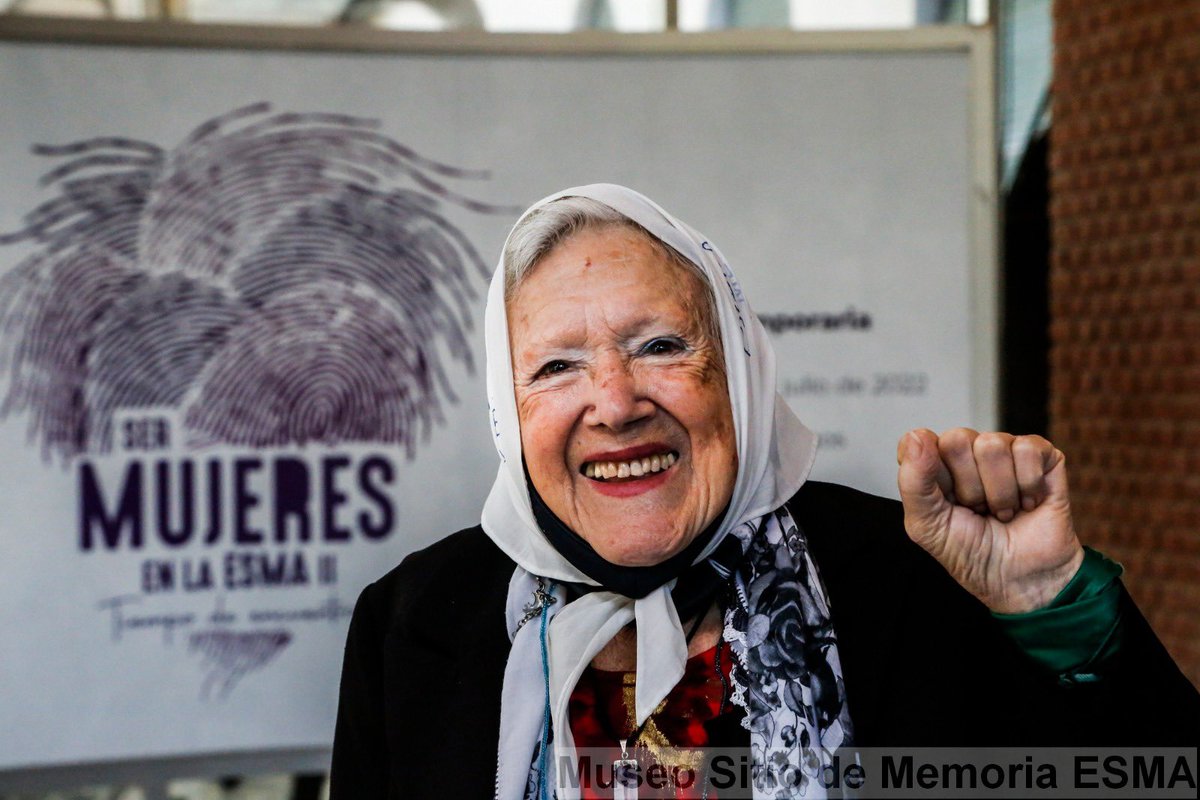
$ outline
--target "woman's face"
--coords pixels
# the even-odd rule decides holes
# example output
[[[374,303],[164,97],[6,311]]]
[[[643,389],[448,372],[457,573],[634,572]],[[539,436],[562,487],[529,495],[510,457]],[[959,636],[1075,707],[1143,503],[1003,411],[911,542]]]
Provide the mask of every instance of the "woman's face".
[[[729,503],[739,463],[721,350],[703,330],[704,289],[698,277],[673,263],[640,232],[624,227],[607,227],[577,233],[541,258],[507,305],[516,399],[524,454],[532,482],[550,509],[609,562],[629,566],[658,564],[686,547]]]

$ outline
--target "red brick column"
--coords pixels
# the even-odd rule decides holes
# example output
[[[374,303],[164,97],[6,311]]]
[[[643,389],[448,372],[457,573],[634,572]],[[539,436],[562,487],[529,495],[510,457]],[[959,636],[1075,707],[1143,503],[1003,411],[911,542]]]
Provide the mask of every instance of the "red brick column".
[[[1080,537],[1125,564],[1127,585],[1184,671],[1200,686],[1200,0],[1055,0],[1055,51],[1050,169],[1052,251],[1050,277],[1051,354],[1050,423],[1053,440],[1067,455]]]

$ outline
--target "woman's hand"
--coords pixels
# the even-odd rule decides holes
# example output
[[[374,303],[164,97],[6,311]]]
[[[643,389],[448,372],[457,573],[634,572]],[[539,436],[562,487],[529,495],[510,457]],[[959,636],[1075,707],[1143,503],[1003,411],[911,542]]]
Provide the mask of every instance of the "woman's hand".
[[[898,483],[908,535],[941,563],[954,579],[996,613],[1023,613],[1046,606],[1075,574],[1083,559],[1083,551],[1072,525],[1064,455],[1041,436],[1016,436],[1006,433],[982,433],[959,427],[939,436],[926,428],[908,432],[899,442],[897,456],[899,467]]]

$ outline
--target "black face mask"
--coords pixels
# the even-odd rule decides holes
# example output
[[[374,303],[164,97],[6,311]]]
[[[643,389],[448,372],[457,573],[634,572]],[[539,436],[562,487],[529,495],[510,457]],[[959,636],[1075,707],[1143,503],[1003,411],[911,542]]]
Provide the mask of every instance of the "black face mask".
[[[682,551],[663,562],[648,566],[620,566],[607,561],[595,551],[589,543],[563,523],[547,506],[526,473],[527,484],[534,516],[547,539],[555,549],[575,567],[599,583],[599,587],[582,584],[568,584],[578,595],[601,589],[639,600],[672,579],[680,578],[671,594],[680,618],[686,620],[707,609],[723,586],[732,566],[741,555],[741,546],[736,538],[729,535],[707,559],[697,564],[692,563],[719,528],[725,516],[725,510]]]

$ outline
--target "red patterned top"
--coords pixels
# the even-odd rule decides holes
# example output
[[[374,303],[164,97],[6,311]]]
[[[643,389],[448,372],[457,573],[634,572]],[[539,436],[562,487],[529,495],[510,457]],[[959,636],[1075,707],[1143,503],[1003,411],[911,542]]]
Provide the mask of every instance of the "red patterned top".
[[[728,685],[732,655],[728,643],[721,642],[720,667],[725,679],[724,687],[717,671],[717,646],[696,655],[687,660],[683,677],[647,721],[635,743],[629,744],[629,756],[638,761],[644,783],[638,795],[688,800],[717,797],[712,789],[704,796],[703,748],[723,743],[713,742],[707,725],[720,714],[732,712],[723,688]],[[620,757],[619,742],[634,731],[635,672],[601,670],[588,666],[571,695],[569,707],[570,725],[580,757],[580,781],[583,800],[606,800],[614,796],[611,786],[613,761]]]

